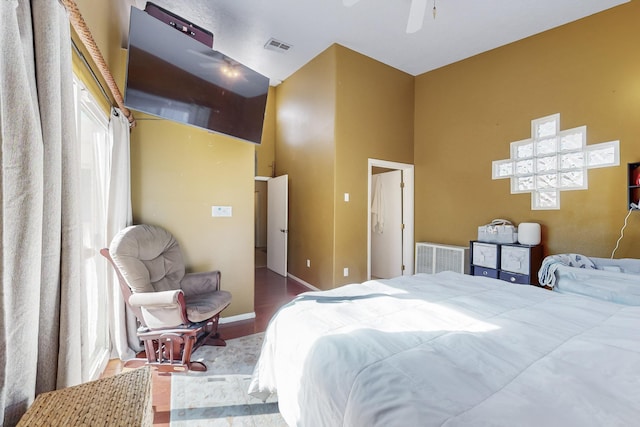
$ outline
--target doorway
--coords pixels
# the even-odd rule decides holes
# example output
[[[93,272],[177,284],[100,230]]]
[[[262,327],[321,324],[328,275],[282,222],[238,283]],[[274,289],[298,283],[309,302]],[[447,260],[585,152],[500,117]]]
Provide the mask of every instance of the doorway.
[[[387,278],[403,275],[413,275],[414,253],[414,166],[409,164],[393,162],[376,159],[368,159],[368,234],[367,278]]]
[[[268,195],[268,187],[267,182],[269,178],[265,177],[256,177],[255,180],[254,205],[255,211],[254,215],[255,223],[255,227],[254,254],[255,258],[254,263],[256,268],[267,267],[267,217]]]

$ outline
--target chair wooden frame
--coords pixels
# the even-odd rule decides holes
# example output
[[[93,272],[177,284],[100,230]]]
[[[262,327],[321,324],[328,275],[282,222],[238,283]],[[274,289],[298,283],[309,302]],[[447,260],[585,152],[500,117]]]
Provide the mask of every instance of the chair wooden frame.
[[[144,351],[138,354],[136,358],[125,361],[124,367],[137,367],[145,364],[155,366],[162,371],[206,371],[207,367],[204,363],[197,361],[190,361],[192,352],[202,345],[226,346],[226,342],[219,336],[218,329],[220,313],[205,321],[196,323],[190,322],[187,317],[186,305],[184,297],[181,293],[178,299],[182,309],[182,318],[184,327],[161,329],[151,329],[145,324],[141,309],[128,303],[132,293],[123,276],[111,257],[108,248],[100,249],[100,254],[106,258],[115,270],[123,297],[128,308],[132,310],[140,325],[137,331],[137,336],[144,344]]]

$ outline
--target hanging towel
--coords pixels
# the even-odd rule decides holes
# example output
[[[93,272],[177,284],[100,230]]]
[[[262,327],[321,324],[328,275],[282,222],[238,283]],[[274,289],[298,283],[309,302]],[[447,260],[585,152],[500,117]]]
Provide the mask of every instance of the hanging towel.
[[[382,234],[384,230],[384,199],[382,183],[382,179],[377,175],[372,176],[373,195],[371,208],[372,220],[372,227],[373,231],[379,234]]]

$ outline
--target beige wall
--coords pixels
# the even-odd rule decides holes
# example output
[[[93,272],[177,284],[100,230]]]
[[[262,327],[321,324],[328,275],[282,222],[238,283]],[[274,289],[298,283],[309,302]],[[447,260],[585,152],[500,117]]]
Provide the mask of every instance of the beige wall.
[[[640,161],[640,58],[637,52],[640,41],[640,2],[635,1],[564,26],[416,77],[415,138],[416,189],[416,239],[421,240],[464,245],[477,236],[477,227],[495,218],[508,218],[515,222],[535,221],[542,224],[545,253],[577,252],[593,256],[609,257],[614,247],[627,212],[626,174],[627,163]],[[619,167],[588,170],[589,190],[561,192],[561,209],[554,211],[532,211],[530,194],[510,195],[509,180],[491,180],[491,161],[509,158],[509,142],[530,138],[530,120],[555,113],[561,113],[561,129],[587,125],[587,145],[620,139],[621,163]],[[616,257],[640,257],[640,213],[633,212]]]
[[[107,63],[111,67],[115,62],[120,60],[119,53],[121,46],[122,22],[120,16],[124,11],[124,1],[120,0],[116,2],[108,1],[82,0],[76,0],[76,3],[84,20],[89,28],[99,50]]]
[[[367,280],[367,188],[368,158],[413,164],[413,131],[414,77],[344,47],[337,45],[337,97],[335,109],[336,121],[335,195],[335,225],[334,286]],[[349,276],[344,278],[343,271],[345,267],[349,267]],[[344,193],[349,193],[349,202],[344,202]]]
[[[278,174],[288,173],[290,177],[289,273],[321,289],[327,289],[347,283],[367,279],[367,158],[375,158],[398,162],[413,163],[413,77],[338,45],[333,45],[277,87],[277,134],[276,153]],[[342,270],[349,267],[350,275],[344,278]],[[344,193],[350,193],[350,202],[344,202]],[[311,260],[311,268],[306,267],[306,259]]]
[[[325,288],[332,287],[333,277],[334,186],[335,154],[336,51],[333,46],[315,58],[276,88],[277,117],[276,122],[276,175],[289,174],[289,197],[288,272],[314,286]],[[306,259],[311,261],[311,267],[306,267]]]
[[[265,119],[261,144],[255,146],[256,156],[256,165],[255,176],[268,177],[273,176],[275,160],[275,147],[276,129],[275,125],[276,89],[270,86],[265,114]]]
[[[163,120],[141,120],[144,116],[138,115],[138,125],[131,135],[132,194],[134,223],[149,223],[163,226],[175,235],[181,246],[186,264],[191,271],[221,270],[222,276],[222,288],[234,294],[231,306],[223,313],[222,317],[253,312],[254,280],[254,144],[214,134],[192,127]],[[233,217],[214,218],[210,215],[212,205],[232,206]]]

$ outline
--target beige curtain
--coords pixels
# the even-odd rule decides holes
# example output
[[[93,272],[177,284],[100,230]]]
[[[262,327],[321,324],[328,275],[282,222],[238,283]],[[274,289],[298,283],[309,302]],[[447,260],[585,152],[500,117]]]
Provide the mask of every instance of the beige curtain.
[[[38,393],[76,384],[81,381],[81,341],[80,262],[81,235],[78,206],[79,150],[75,136],[73,104],[69,21],[62,6],[57,2],[49,0],[1,0],[0,5],[0,21],[3,27],[0,39],[0,131],[1,154],[0,197],[2,250],[0,256],[1,279],[0,296],[0,339],[0,420],[6,426],[14,426]]]

